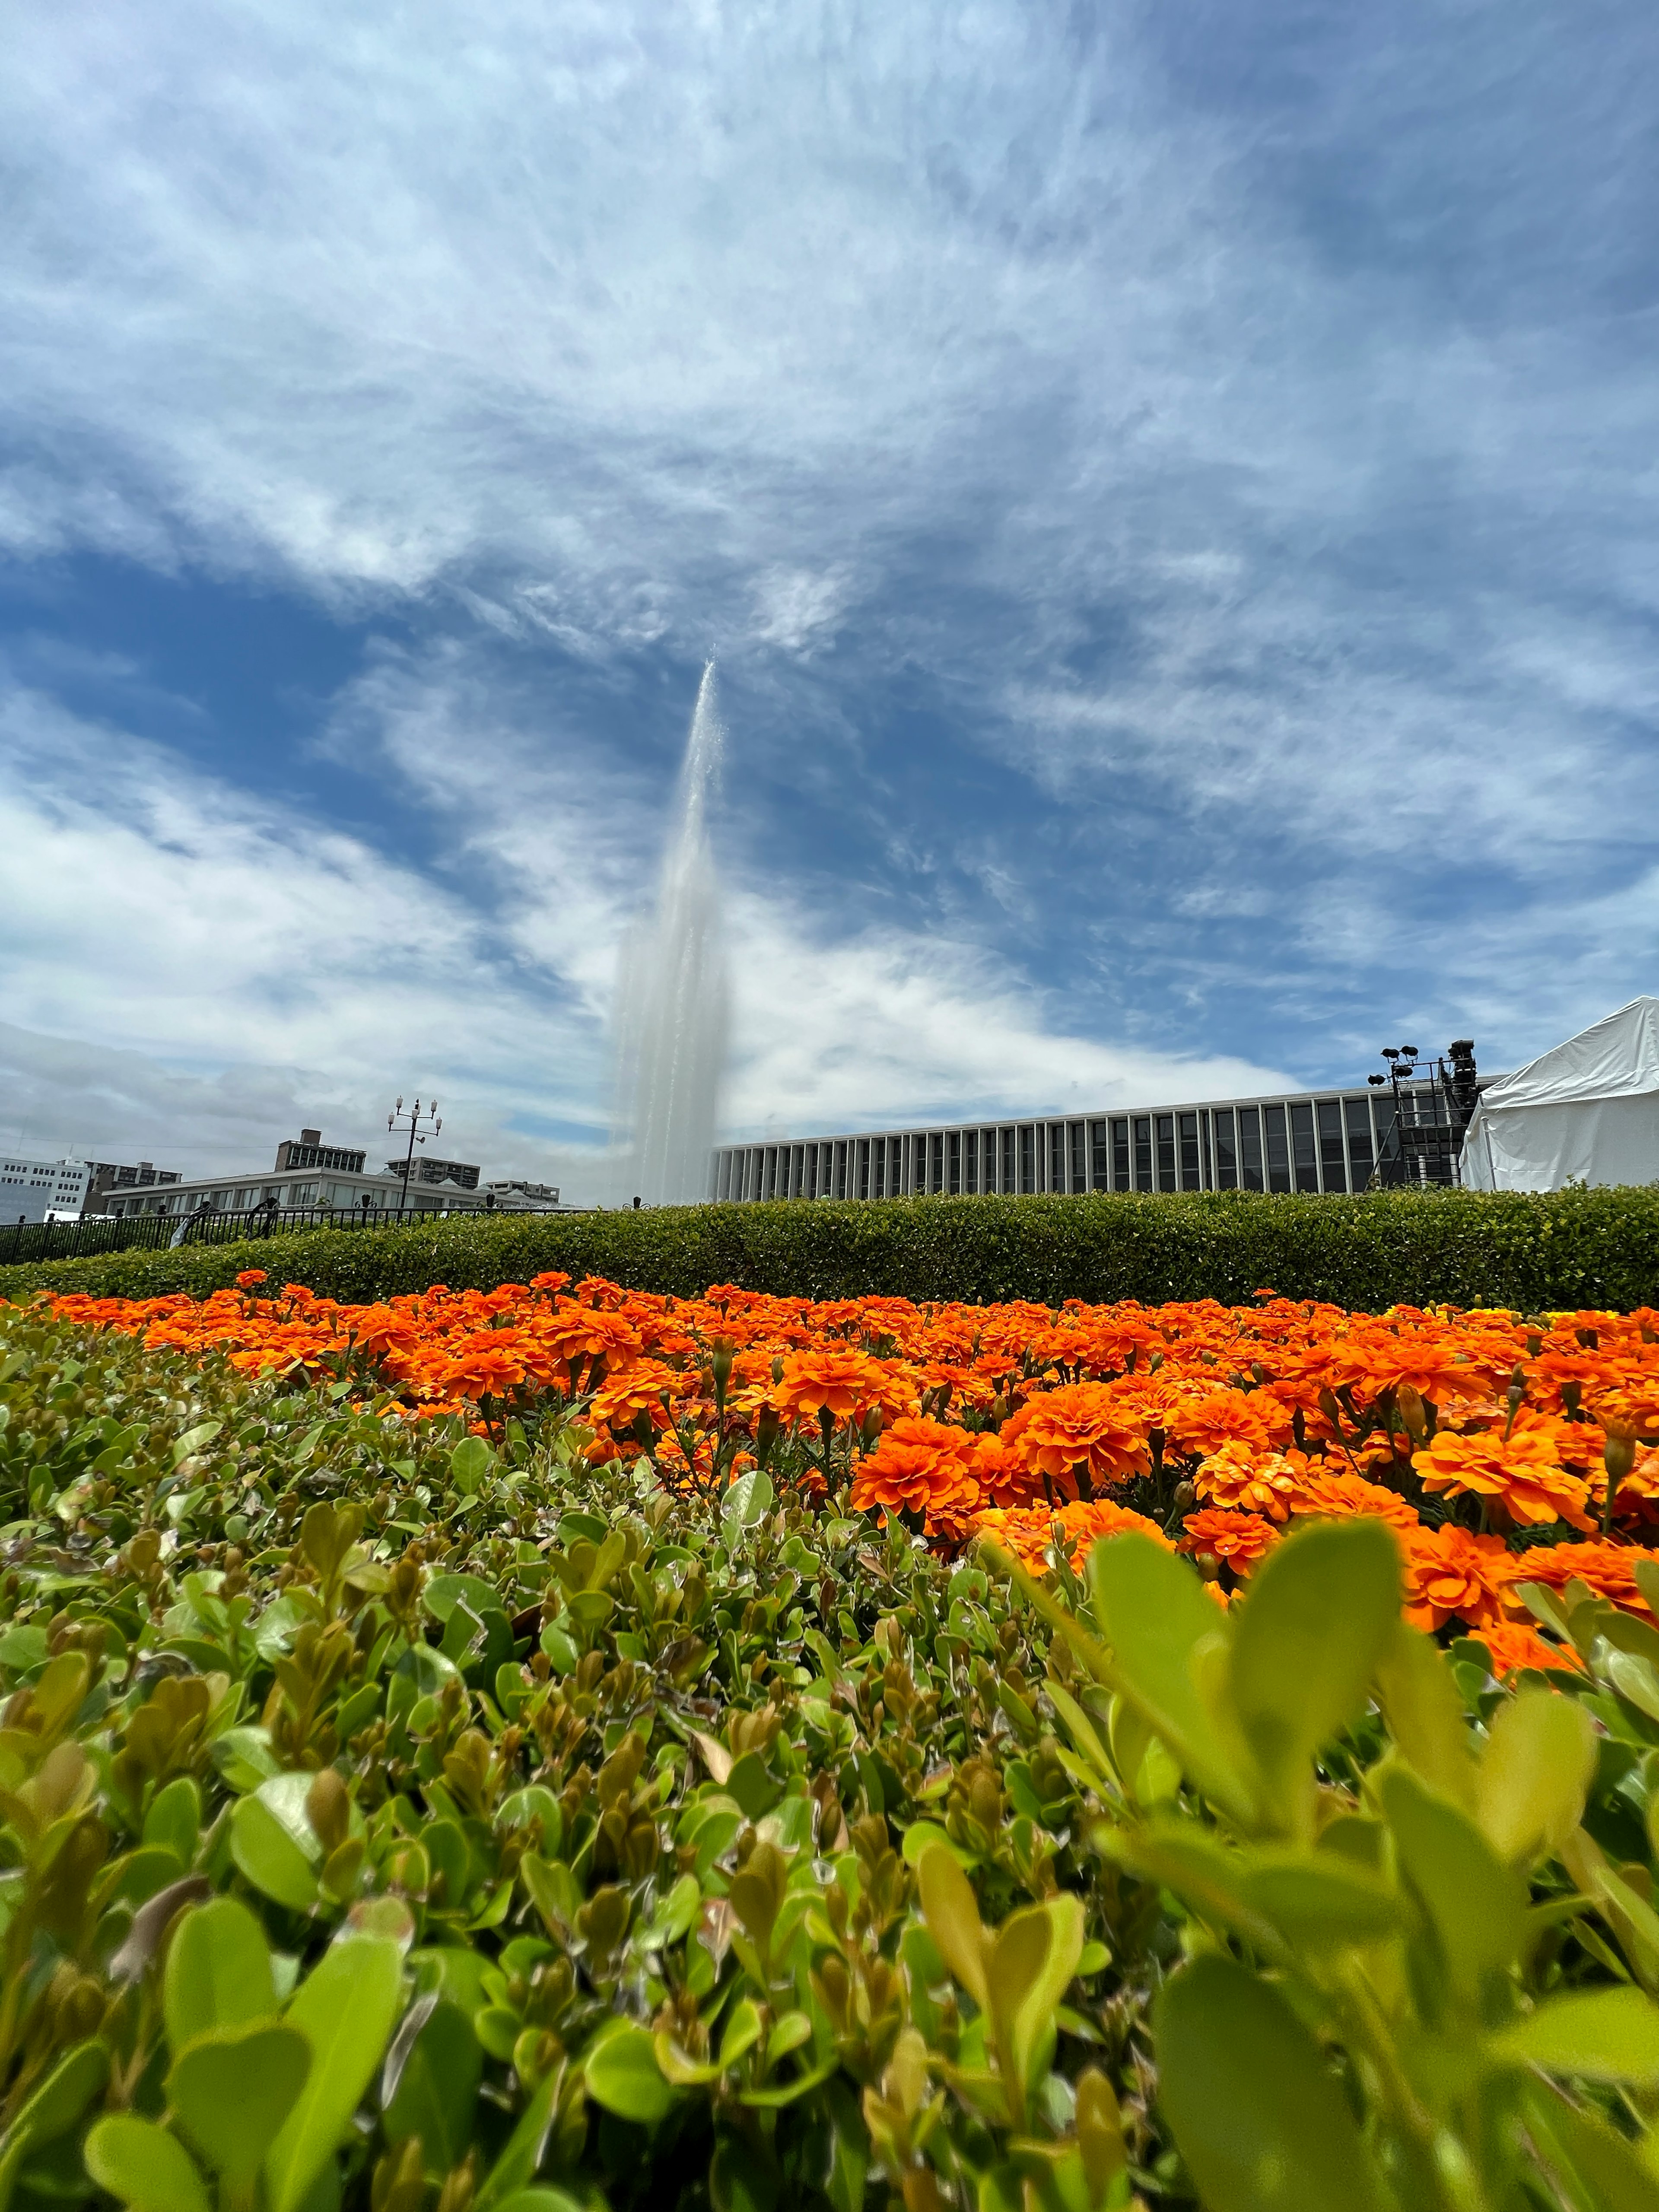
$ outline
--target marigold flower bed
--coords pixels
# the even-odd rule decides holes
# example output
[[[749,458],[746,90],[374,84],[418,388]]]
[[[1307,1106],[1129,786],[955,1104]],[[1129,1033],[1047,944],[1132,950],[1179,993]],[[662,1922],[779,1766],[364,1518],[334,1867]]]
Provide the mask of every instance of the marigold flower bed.
[[[416,1420],[460,1413],[485,1437],[576,1412],[589,1431],[588,1461],[644,1462],[665,1492],[712,1499],[757,1465],[783,1491],[904,1522],[948,1555],[987,1535],[1038,1573],[1063,1554],[1074,1567],[1099,1537],[1135,1528],[1192,1557],[1223,1607],[1290,1528],[1308,1521],[1375,1516],[1396,1532],[1410,1618],[1421,1627],[1478,1635],[1500,1673],[1562,1660],[1533,1626],[1519,1587],[1579,1583],[1621,1608],[1647,1614],[1633,1572],[1659,1516],[1659,1312],[1549,1314],[1396,1308],[1377,1317],[1261,1293],[1251,1304],[919,1306],[881,1297],[816,1304],[720,1285],[690,1301],[551,1273],[485,1292],[445,1288],[368,1305],[344,1304],[251,1271],[207,1299],[50,1299],[63,1319],[139,1336],[149,1346],[225,1351],[237,1367],[340,1382]]]

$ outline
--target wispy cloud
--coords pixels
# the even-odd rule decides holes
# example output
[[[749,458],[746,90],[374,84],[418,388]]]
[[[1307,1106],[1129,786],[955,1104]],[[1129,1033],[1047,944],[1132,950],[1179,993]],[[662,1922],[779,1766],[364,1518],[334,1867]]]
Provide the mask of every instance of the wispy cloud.
[[[720,651],[734,742],[724,820],[740,1018],[732,1122],[811,1122],[1243,1083],[1246,1068],[1347,1076],[1398,1020],[1467,1030],[1508,1060],[1653,980],[1646,826],[1656,810],[1654,196],[1644,152],[1659,31],[1632,0],[1612,0],[1591,41],[1565,3],[1322,14],[1273,0],[1168,9],[790,4],[331,10],[312,0],[166,1],[139,14],[39,12],[15,27],[0,100],[10,214],[0,256],[0,543],[28,575],[94,550],[178,578],[187,617],[211,629],[216,592],[304,594],[357,641],[358,674],[328,695],[281,792],[233,712],[185,763],[91,714],[37,653],[0,737],[13,759],[15,1020],[198,1069],[280,1064],[355,1083],[420,1044],[506,1129],[597,1133],[605,1120],[605,1027],[617,940],[649,876],[697,662]]]

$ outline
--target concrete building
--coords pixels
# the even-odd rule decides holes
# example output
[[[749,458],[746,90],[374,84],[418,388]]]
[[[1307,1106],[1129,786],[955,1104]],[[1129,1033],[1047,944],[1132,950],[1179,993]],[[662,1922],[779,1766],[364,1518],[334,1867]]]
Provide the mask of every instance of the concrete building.
[[[130,1165],[95,1161],[87,1163],[92,1175],[84,1211],[94,1215],[108,1212],[107,1200],[112,1194],[174,1184],[180,1179],[178,1172],[159,1170],[148,1160]]]
[[[32,1223],[79,1218],[85,1207],[93,1175],[90,1163],[60,1159],[53,1163],[6,1157],[0,1159],[0,1224]]]
[[[413,1177],[406,1192],[401,1174],[364,1172],[365,1152],[324,1146],[319,1131],[308,1129],[277,1147],[276,1168],[172,1180],[167,1188],[117,1191],[107,1201],[107,1211],[118,1215],[150,1214],[189,1217],[206,1209],[218,1213],[363,1211],[410,1214],[485,1211],[483,1195],[450,1179],[434,1183]]]
[[[298,1140],[286,1140],[276,1148],[276,1170],[279,1172],[303,1170],[319,1170],[359,1175],[363,1170],[366,1151],[323,1146],[318,1128],[302,1128]]]
[[[479,1185],[480,1168],[477,1164],[434,1158],[417,1152],[410,1164],[401,1158],[386,1163],[386,1173],[402,1179],[406,1164],[410,1165],[412,1182],[432,1184],[452,1182],[462,1189],[476,1189]],[[361,1166],[362,1155],[359,1155],[357,1164]]]
[[[1401,1088],[1398,1117],[1394,1090],[1370,1088],[1180,1104],[1133,1110],[925,1127],[720,1147],[714,1154],[710,1195],[723,1201],[829,1197],[865,1200],[922,1194],[1137,1192],[1242,1189],[1304,1193],[1364,1191],[1382,1163],[1381,1180],[1448,1180],[1455,1146],[1442,1146],[1449,1174],[1425,1174],[1418,1163],[1440,1156],[1410,1141],[1441,1125],[1431,1119],[1443,1111],[1437,1090],[1426,1082]]]
[[[496,1210],[520,1212],[548,1212],[562,1210],[559,1188],[522,1179],[490,1180],[484,1187],[486,1205],[493,1196]]]

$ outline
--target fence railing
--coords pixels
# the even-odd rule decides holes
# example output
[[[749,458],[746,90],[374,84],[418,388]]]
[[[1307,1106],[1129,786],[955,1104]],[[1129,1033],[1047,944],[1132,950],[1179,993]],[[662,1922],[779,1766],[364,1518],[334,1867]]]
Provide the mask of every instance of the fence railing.
[[[257,1209],[237,1212],[214,1211],[180,1215],[87,1216],[73,1221],[0,1224],[0,1265],[83,1256],[130,1249],[156,1249],[186,1244],[231,1243],[314,1228],[330,1227],[365,1231],[406,1227],[436,1218],[432,1210],[410,1208],[400,1215],[396,1208],[343,1209],[315,1208]]]

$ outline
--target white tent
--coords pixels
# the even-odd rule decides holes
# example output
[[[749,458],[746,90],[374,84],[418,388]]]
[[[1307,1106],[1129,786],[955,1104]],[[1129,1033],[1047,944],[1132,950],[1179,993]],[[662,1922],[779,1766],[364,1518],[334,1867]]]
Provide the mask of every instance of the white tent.
[[[1462,1180],[1467,1188],[1552,1190],[1573,1179],[1601,1185],[1645,1183],[1659,1180],[1659,998],[1646,996],[1636,1000],[1484,1089],[1465,1138],[1461,1161]]]

